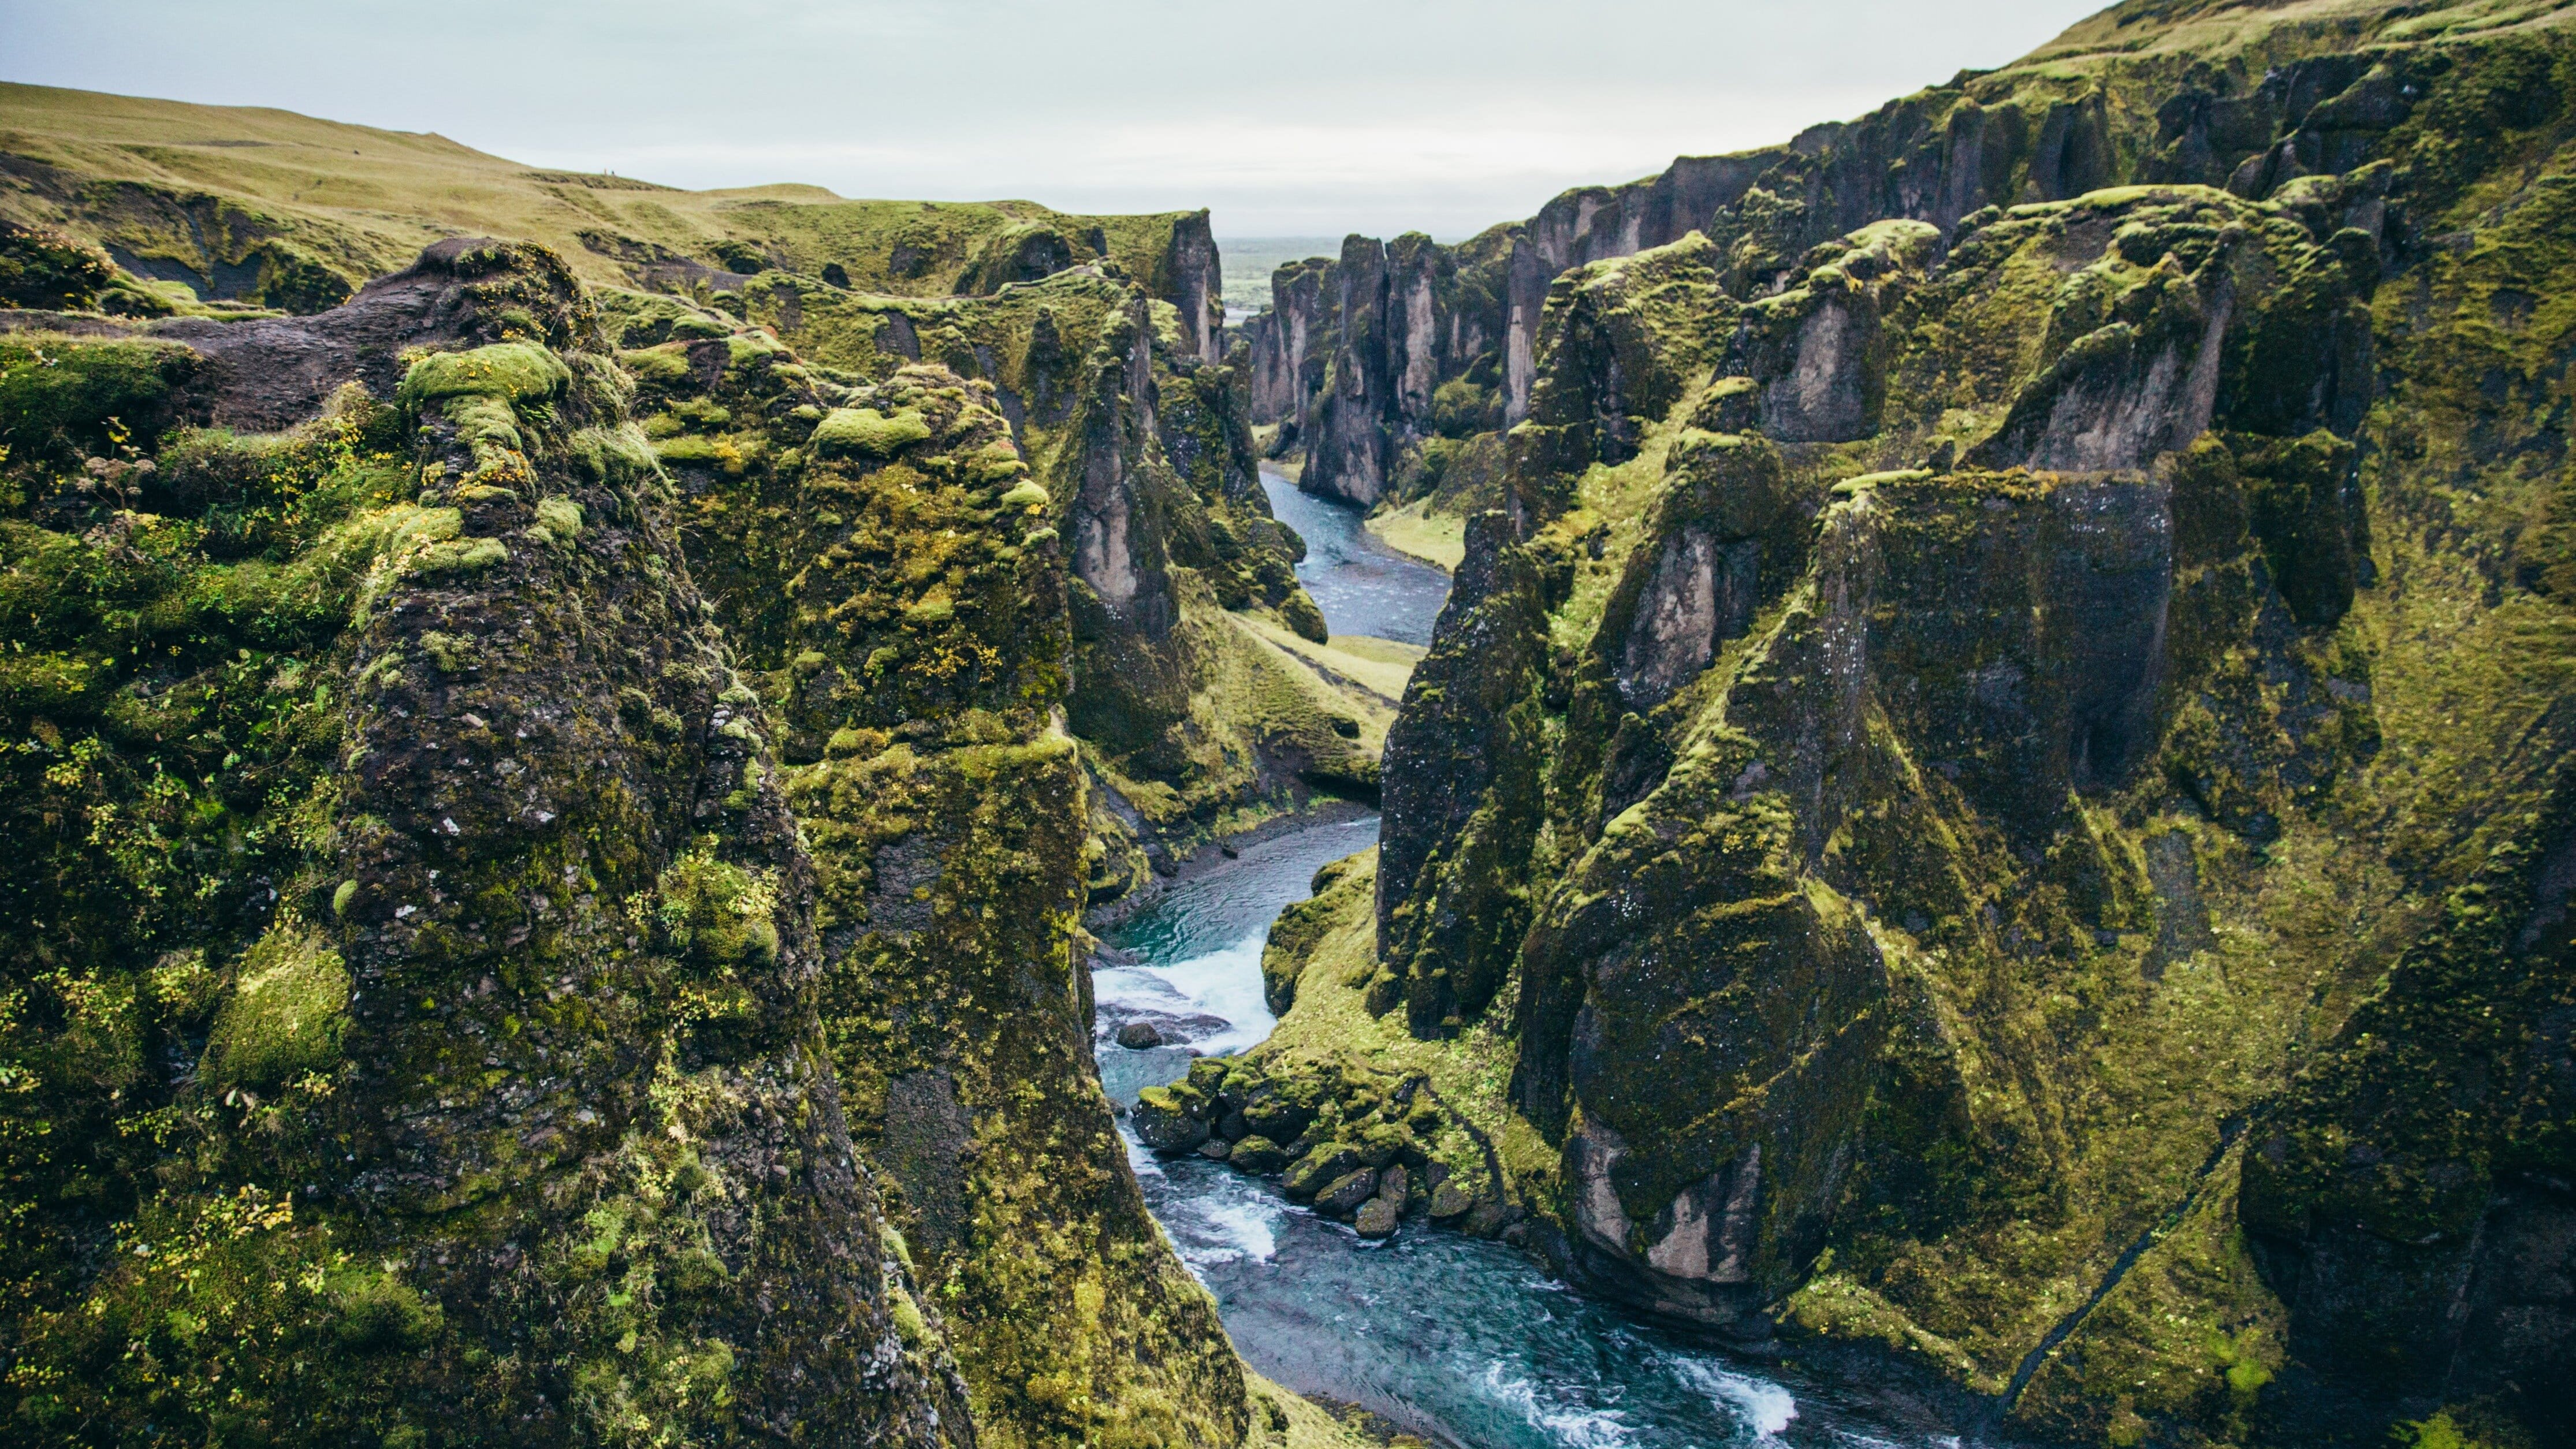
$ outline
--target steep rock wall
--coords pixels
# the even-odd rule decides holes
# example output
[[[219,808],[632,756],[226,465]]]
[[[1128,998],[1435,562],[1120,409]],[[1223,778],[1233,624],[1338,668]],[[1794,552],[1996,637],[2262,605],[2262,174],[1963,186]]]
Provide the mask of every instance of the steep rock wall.
[[[651,373],[649,422],[671,440],[695,438],[718,409],[740,469],[728,474],[713,448],[664,448],[693,506],[692,564],[710,578],[785,732],[781,780],[816,866],[823,962],[823,1020],[861,1151],[879,1168],[913,1268],[940,1301],[984,1443],[1075,1443],[1105,1435],[1234,1444],[1251,1429],[1244,1379],[1204,1294],[1171,1256],[1145,1211],[1091,1064],[1086,962],[1075,941],[1086,892],[1090,788],[1077,745],[1063,733],[1076,628],[1067,594],[1101,558],[1059,515],[1101,516],[1079,489],[1062,510],[1021,458],[997,385],[910,363],[873,385],[837,385],[785,350],[747,345],[707,378],[682,366]],[[1101,385],[1114,403],[1146,357],[1124,329],[1102,347]],[[1140,513],[1122,546],[1151,553],[1160,607],[1175,608],[1157,534]],[[1153,429],[1151,417],[1111,411],[1108,425]],[[1121,602],[1132,613],[1149,595],[1130,586]],[[1075,428],[1099,398],[1073,403]]]
[[[1504,224],[1452,248],[1428,244],[1420,270],[1434,281],[1419,323],[1376,302],[1357,319],[1369,336],[1347,347],[1340,294],[1379,295],[1366,276],[1339,279],[1350,258],[1377,255],[1365,237],[1346,242],[1343,261],[1296,263],[1275,278],[1273,307],[1245,328],[1254,371],[1263,379],[1253,421],[1283,424],[1275,447],[1308,450],[1308,486],[1361,503],[1441,489],[1460,441],[1530,415],[1547,290],[1565,270],[1666,245],[1698,230],[1718,244],[1726,286],[1745,297],[1783,286],[1810,248],[1887,218],[1925,222],[1947,242],[1963,220],[1988,208],[2061,200],[2114,185],[2198,183],[2261,200],[2305,177],[2354,171],[2449,67],[2440,47],[2420,43],[2457,19],[2364,2],[2271,19],[2230,4],[2114,7],[2009,67],[1963,74],[1857,119],[1812,127],[1785,145],[1719,157],[1682,157],[1652,179],[1565,192],[1527,221]],[[1446,402],[1351,383],[1349,370],[1312,361],[1344,357],[1379,366],[1408,347],[1436,361],[1428,393],[1452,387]],[[1493,501],[1482,476],[1459,479],[1480,503]],[[1389,342],[1414,325],[1424,340]],[[2526,91],[2514,105],[2549,105]]]
[[[887,380],[916,363],[943,365],[991,394],[1038,481],[1060,502],[1047,527],[1061,533],[1068,556],[1075,631],[1066,707],[1097,784],[1093,894],[1103,906],[1141,888],[1224,821],[1297,806],[1317,791],[1367,794],[1374,790],[1374,754],[1334,731],[1338,713],[1318,713],[1246,677],[1264,666],[1224,617],[1247,613],[1318,640],[1323,626],[1292,572],[1303,545],[1271,518],[1251,445],[1247,372],[1195,353],[1186,315],[1095,269],[1078,268],[984,299],[855,298],[795,277],[774,276],[740,293],[743,319],[637,294],[608,294],[639,368],[678,378],[785,339],[813,364]],[[716,475],[774,473],[798,440],[746,429],[693,403],[656,421],[663,459]]]
[[[2130,46],[2138,69],[2273,62],[2262,126],[2297,124],[2287,154],[2337,163],[2247,201],[2239,154],[2210,141],[2209,185],[2134,187],[1918,222],[1923,195],[1778,269],[1750,265],[1741,230],[1580,271],[1551,287],[1529,412],[1461,578],[1511,581],[1446,616],[1389,749],[1374,1009],[1408,1001],[1415,1034],[1501,1033],[1515,1043],[1514,1118],[1559,1144],[1559,1174],[1525,1188],[1561,1261],[1599,1288],[1722,1326],[1883,1342],[1994,1398],[2012,1423],[2071,1438],[2363,1443],[2394,1418],[2565,1432],[2550,1393],[2566,1361],[2563,1003],[2556,855],[2566,781],[2554,574],[2559,446],[2530,410],[2566,339],[2520,298],[2552,295],[2558,111],[2485,109],[2567,64],[2557,28],[2433,46],[2406,40],[2406,16],[2356,7],[2383,45],[2209,6]],[[2087,101],[2062,113],[2034,187],[2098,180]],[[1552,760],[1534,781],[1490,745],[1506,721]],[[2450,501],[2469,480],[2502,501],[2476,525]]]
[[[169,343],[13,340],[9,425],[46,443],[13,472],[9,588],[37,624],[38,668],[11,691],[12,733],[41,743],[8,787],[27,842],[10,879],[12,1001],[46,1004],[11,1021],[12,1103],[11,1422],[49,1442],[129,1441],[180,1426],[283,1443],[538,1437],[786,1438],[797,1428],[916,1444],[973,1442],[938,1317],[900,1262],[846,1128],[820,1016],[814,880],[778,786],[756,705],[680,558],[670,492],[626,414],[628,390],[578,286],[553,256],[530,248],[458,241],[357,300],[337,324],[426,348],[381,399],[356,386],[285,438],[130,431],[123,405],[172,384],[198,417],[265,419],[275,397]],[[96,1125],[83,1143],[29,1130],[28,1111]],[[142,633],[129,626],[118,600],[159,603]],[[126,822],[107,834],[68,828],[83,816]]]

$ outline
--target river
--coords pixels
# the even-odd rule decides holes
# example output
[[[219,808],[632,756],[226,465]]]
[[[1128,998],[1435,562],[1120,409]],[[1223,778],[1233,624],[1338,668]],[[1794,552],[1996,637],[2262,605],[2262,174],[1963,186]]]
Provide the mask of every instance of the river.
[[[1261,475],[1274,515],[1297,532],[1307,545],[1307,556],[1297,569],[1298,577],[1323,614],[1331,632],[1369,635],[1427,647],[1435,619],[1447,592],[1448,578],[1442,571],[1396,551],[1365,530],[1360,510],[1303,492],[1278,472],[1265,469]]]
[[[1275,1186],[1197,1157],[1157,1160],[1129,1138],[1129,1151],[1151,1208],[1187,1264],[1215,1296],[1235,1346],[1254,1368],[1296,1391],[1362,1406],[1416,1433],[1462,1449],[1712,1449],[1716,1446],[1934,1446],[1958,1441],[1870,1428],[1866,1406],[1833,1389],[1732,1359],[1702,1342],[1577,1295],[1516,1250],[1411,1222],[1386,1244],[1363,1243],[1351,1229],[1288,1202]],[[1124,1106],[1144,1087],[1178,1079],[1194,1055],[1232,1054],[1259,1044],[1275,1023],[1263,1004],[1258,960],[1272,920],[1305,895],[1316,867],[1376,843],[1373,816],[1311,827],[1250,845],[1222,869],[1180,884],[1104,938],[1119,953],[1093,976],[1102,1027],[1148,1018],[1175,1044],[1138,1051],[1097,1043],[1104,1087]],[[1427,642],[1446,577],[1387,550],[1361,529],[1356,511],[1300,493],[1276,475],[1266,475],[1276,512],[1307,539],[1310,557],[1298,573],[1335,631]]]

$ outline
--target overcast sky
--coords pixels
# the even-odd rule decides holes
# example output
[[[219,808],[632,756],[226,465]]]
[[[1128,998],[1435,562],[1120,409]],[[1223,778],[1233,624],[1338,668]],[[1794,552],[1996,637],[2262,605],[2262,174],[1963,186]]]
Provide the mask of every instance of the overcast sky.
[[[2004,64],[2100,6],[2093,0],[1808,0],[1374,0],[1247,4],[1216,0],[910,0],[729,0],[327,0],[0,0],[0,78],[210,103],[269,105],[384,128],[429,131],[541,167],[607,169],[689,188],[805,181],[851,196],[1036,200],[1071,211],[1118,212],[1210,206],[1220,238],[1428,230],[1446,239],[1527,215],[1565,186],[1649,175],[1676,154],[1721,152],[1782,140],[1812,122],[1847,118],[1961,69]]]

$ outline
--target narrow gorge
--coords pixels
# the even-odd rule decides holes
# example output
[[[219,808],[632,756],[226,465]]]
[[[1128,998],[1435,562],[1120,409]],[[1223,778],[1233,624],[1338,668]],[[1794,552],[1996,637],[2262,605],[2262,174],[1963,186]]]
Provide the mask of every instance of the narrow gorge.
[[[0,1438],[35,1445],[865,1444],[1673,1449],[1702,1445],[2566,1446],[2576,1423],[2576,470],[2566,439],[2576,328],[2576,28],[2546,0],[2126,0],[2029,54],[1761,148],[1577,191],[1461,241],[1357,236],[1269,275],[1267,307],[1229,316],[1217,216],[668,188],[306,117],[0,84],[0,1384]]]

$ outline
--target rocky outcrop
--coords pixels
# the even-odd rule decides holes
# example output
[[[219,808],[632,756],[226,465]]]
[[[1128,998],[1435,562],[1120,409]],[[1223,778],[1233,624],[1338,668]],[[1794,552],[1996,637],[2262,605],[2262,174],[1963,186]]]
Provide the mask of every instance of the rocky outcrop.
[[[2564,1094],[2567,970],[2556,910],[2566,714],[2556,668],[2556,532],[2473,522],[2445,501],[2467,480],[2510,501],[2488,519],[2557,517],[2556,463],[2510,464],[2516,447],[2558,453],[2522,401],[2568,344],[2514,298],[2546,294],[2559,189],[2512,168],[2546,125],[2538,110],[2483,117],[2485,88],[2560,62],[2560,31],[2341,56],[2302,19],[2279,22],[2259,84],[2126,10],[2120,57],[2088,39],[1797,142],[1697,239],[1580,269],[1551,283],[1524,423],[1388,752],[1372,1007],[1420,1037],[1510,1044],[1513,1104],[1480,1124],[1556,1144],[1532,1236],[1596,1289],[1742,1333],[1881,1342],[1993,1400],[2010,1425],[2073,1438],[2360,1443],[2398,1419],[2564,1432],[2542,1384],[2566,1366]],[[2141,148],[2124,87],[2191,76]],[[2086,191],[2132,167],[2193,182]]]
[[[1012,297],[1020,313],[1087,342],[1059,373],[1029,340],[1023,367],[972,379],[908,358],[854,390],[752,332],[711,344],[676,340],[633,353],[665,460],[694,506],[691,567],[723,583],[720,602],[783,725],[783,783],[815,860],[825,916],[825,1019],[862,1151],[884,1171],[893,1216],[922,1275],[947,1285],[942,1304],[983,1438],[1051,1443],[1098,1428],[1197,1442],[1235,1442],[1247,1429],[1244,1380],[1209,1306],[1147,1218],[1091,1064],[1087,969],[1075,933],[1100,856],[1091,839],[1103,792],[1066,724],[1091,731],[1095,701],[1138,699],[1180,647],[1184,507],[1205,508],[1166,462],[1165,437],[1212,477],[1230,459],[1188,372],[1174,369],[1161,308],[1100,278],[1058,277]],[[928,353],[971,361],[1009,315],[925,313],[914,335]],[[1136,650],[1121,694],[1093,664],[1110,647]],[[806,325],[826,340],[837,315],[817,305]]]
[[[1196,354],[1185,314],[1098,270],[1079,268],[984,299],[854,298],[798,278],[774,276],[741,292],[746,321],[638,293],[608,294],[635,365],[661,376],[701,375],[784,337],[803,359],[887,381],[917,362],[940,364],[991,394],[1035,477],[1061,505],[1044,526],[1061,537],[1072,565],[1073,649],[1067,660],[1069,728],[1085,745],[1097,785],[1095,897],[1104,905],[1140,888],[1199,844],[1226,811],[1290,809],[1316,793],[1373,793],[1375,754],[1334,731],[1339,714],[1305,707],[1314,690],[1276,671],[1300,667],[1225,620],[1246,613],[1313,634],[1321,623],[1292,572],[1303,545],[1272,519],[1256,472],[1245,370]],[[718,476],[771,474],[797,442],[745,433],[726,415],[674,412],[661,421],[663,458]]]
[[[2204,57],[2188,42],[2133,45],[2144,12],[2118,6],[2009,68],[1963,74],[1846,123],[1819,124],[1784,145],[1725,156],[1680,158],[1654,178],[1564,192],[1528,221],[1504,224],[1456,246],[1350,238],[1339,261],[1312,259],[1280,270],[1271,309],[1244,326],[1256,387],[1254,422],[1279,425],[1274,448],[1307,453],[1306,487],[1364,504],[1434,492],[1469,510],[1496,501],[1482,475],[1449,480],[1460,441],[1531,417],[1549,288],[1566,271],[1670,245],[1696,230],[1715,242],[1722,281],[1746,300],[1783,288],[1814,247],[1888,220],[1920,222],[1934,254],[1958,238],[1962,222],[2001,207],[2058,201],[2119,184],[2200,184],[2301,206],[2300,178],[2354,173],[2434,86],[2447,62],[2418,44],[2356,49],[2355,34],[2407,32],[2394,7],[2370,8],[2359,32],[2320,19],[2267,23],[2264,42],[2277,64],[2242,51]],[[1847,441],[1870,435],[1862,378],[1836,370],[1846,347],[1861,353],[1876,317],[1853,310],[1858,293],[1798,313],[1799,333],[1771,345],[1806,350],[1808,398],[1762,422],[1777,440]],[[2220,360],[2181,355],[2159,373],[2162,339],[2126,368],[2091,359],[2092,386],[2140,401],[2126,427],[2168,415],[2166,389],[2209,385]],[[2040,466],[2104,467],[2093,460],[2154,443],[2105,436],[2057,442]],[[1395,303],[1380,260],[1409,245],[1422,289]],[[2354,359],[2353,339],[2328,329],[2300,335]],[[1383,380],[1417,360],[1422,386],[1392,389]],[[2344,428],[2358,419],[2360,379],[2346,378]],[[2394,236],[2375,213],[2363,231]]]
[[[556,259],[530,248],[461,242],[432,250],[395,286],[437,325],[382,397],[361,364],[324,412],[282,437],[109,431],[122,445],[72,487],[21,471],[9,538],[12,588],[46,620],[32,638],[51,671],[12,676],[12,733],[44,743],[7,785],[22,850],[8,876],[10,989],[46,1012],[12,1019],[12,1422],[45,1443],[187,1431],[312,1443],[466,1437],[613,1437],[646,1420],[686,1437],[784,1437],[791,1427],[913,1444],[974,1441],[938,1316],[904,1267],[847,1130],[823,1024],[815,876],[797,841],[758,704],[681,560],[672,495],[627,414],[628,392],[585,297]],[[149,639],[98,619],[87,579],[144,560],[150,594],[167,601]],[[43,341],[61,377],[127,378],[154,343]],[[61,441],[80,447],[116,386],[57,393]],[[218,417],[257,379],[233,354],[198,370]],[[131,822],[105,834],[63,828],[80,811]],[[87,1127],[76,1139],[28,1129],[40,1120]],[[12,426],[47,414],[13,393]]]
[[[977,306],[857,307],[791,284],[762,291],[783,322],[864,368],[826,371],[762,331],[675,299],[613,293],[604,314],[555,257],[534,248],[456,241],[320,317],[131,327],[71,317],[93,340],[13,333],[1,406],[19,517],[1,524],[13,588],[56,624],[6,688],[12,728],[45,744],[0,802],[47,846],[9,876],[12,990],[41,992],[53,1018],[9,1027],[12,1061],[45,1064],[20,1103],[84,1140],[14,1157],[11,1340],[31,1373],[9,1408],[47,1442],[81,1442],[124,1414],[316,1444],[445,1432],[615,1438],[642,1422],[690,1438],[827,1436],[906,1443],[1243,1442],[1256,1434],[1245,1377],[1206,1298],[1149,1219],[1093,1068],[1081,914],[1099,882],[1100,757],[1064,732],[1105,636],[1188,688],[1221,609],[1294,584],[1254,483],[1237,375],[1188,351],[1176,309],[1101,275],[1056,274]],[[143,561],[173,664],[103,670],[93,571]],[[1320,717],[1306,766],[1368,763]],[[133,819],[132,838],[66,831],[67,810]],[[154,862],[103,887],[96,864],[140,843]],[[146,761],[184,760],[205,784],[173,796]]]

